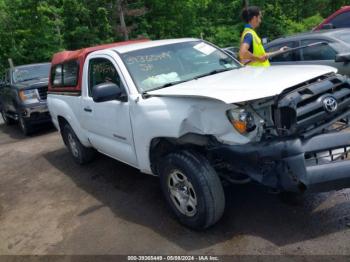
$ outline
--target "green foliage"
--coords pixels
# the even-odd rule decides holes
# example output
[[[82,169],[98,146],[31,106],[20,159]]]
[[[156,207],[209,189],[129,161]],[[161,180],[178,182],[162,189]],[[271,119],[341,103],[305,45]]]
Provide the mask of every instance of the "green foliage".
[[[291,20],[288,21],[287,26],[288,31],[284,34],[286,35],[291,35],[296,33],[309,31],[313,29],[316,25],[320,24],[323,20],[323,19],[318,13],[313,16],[304,19],[300,22],[296,22]]]
[[[322,16],[318,13],[314,15],[303,19],[302,23],[306,31],[311,30],[317,25],[321,23],[324,20]]]
[[[107,42],[113,42],[113,36],[112,27],[109,21],[108,5],[108,1],[103,1],[63,0],[62,11],[63,26],[62,28],[65,47],[70,50],[78,49],[80,48]]]
[[[128,33],[130,38],[147,37],[153,39],[158,39],[182,37],[202,37],[220,46],[239,46],[240,36],[244,25],[241,20],[240,15],[244,1],[240,0],[178,0],[174,1],[166,0],[0,0],[0,72],[9,65],[7,59],[11,57],[16,65],[36,62],[49,61],[55,52],[66,49],[70,50],[98,44],[119,41],[123,38],[120,28],[120,10],[117,9],[118,3],[122,6]],[[249,0],[250,5],[259,5],[264,12],[263,23],[257,33],[262,37],[267,37],[271,40],[286,35],[310,30],[317,25],[326,17],[344,5],[349,4],[347,0]]]

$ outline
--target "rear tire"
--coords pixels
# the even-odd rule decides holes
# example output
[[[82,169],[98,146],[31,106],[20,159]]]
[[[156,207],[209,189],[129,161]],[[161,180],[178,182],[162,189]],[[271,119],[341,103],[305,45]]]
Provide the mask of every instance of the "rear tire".
[[[175,153],[171,153],[162,159],[159,168],[161,187],[168,204],[181,223],[193,229],[204,229],[209,227],[216,223],[222,217],[225,206],[225,198],[223,188],[220,180],[214,169],[210,165],[207,159],[201,155],[192,151],[183,150]]]
[[[90,162],[94,159],[95,155],[95,151],[93,148],[89,148],[82,145],[80,141],[69,124],[66,124],[63,129],[62,132],[63,138],[74,160],[77,164],[82,165],[86,164]]]

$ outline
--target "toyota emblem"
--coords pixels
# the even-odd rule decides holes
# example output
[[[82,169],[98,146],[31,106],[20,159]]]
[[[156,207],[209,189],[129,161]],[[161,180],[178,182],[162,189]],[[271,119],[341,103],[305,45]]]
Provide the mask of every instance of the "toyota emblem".
[[[326,111],[330,113],[335,112],[337,110],[338,106],[337,100],[333,97],[331,96],[326,97],[323,101],[323,106]]]

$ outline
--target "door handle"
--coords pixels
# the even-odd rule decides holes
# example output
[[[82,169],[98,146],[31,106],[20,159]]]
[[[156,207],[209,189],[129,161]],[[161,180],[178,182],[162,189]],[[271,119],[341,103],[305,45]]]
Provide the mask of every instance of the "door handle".
[[[92,109],[88,107],[87,107],[83,109],[85,110],[84,111],[88,112],[92,112]]]

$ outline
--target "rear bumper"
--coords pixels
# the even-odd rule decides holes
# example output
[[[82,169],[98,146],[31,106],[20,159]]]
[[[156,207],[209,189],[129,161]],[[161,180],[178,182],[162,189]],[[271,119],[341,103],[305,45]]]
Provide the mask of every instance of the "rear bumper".
[[[294,191],[294,192],[307,190],[312,191],[325,191],[350,187],[350,160],[347,160],[348,155],[347,151],[350,150],[350,132],[344,132],[340,133],[335,133],[319,135],[306,140],[295,139],[272,141],[242,145],[225,145],[221,144],[211,148],[212,152],[227,162],[231,163],[237,170],[246,174],[256,181],[264,185],[287,191]]]

